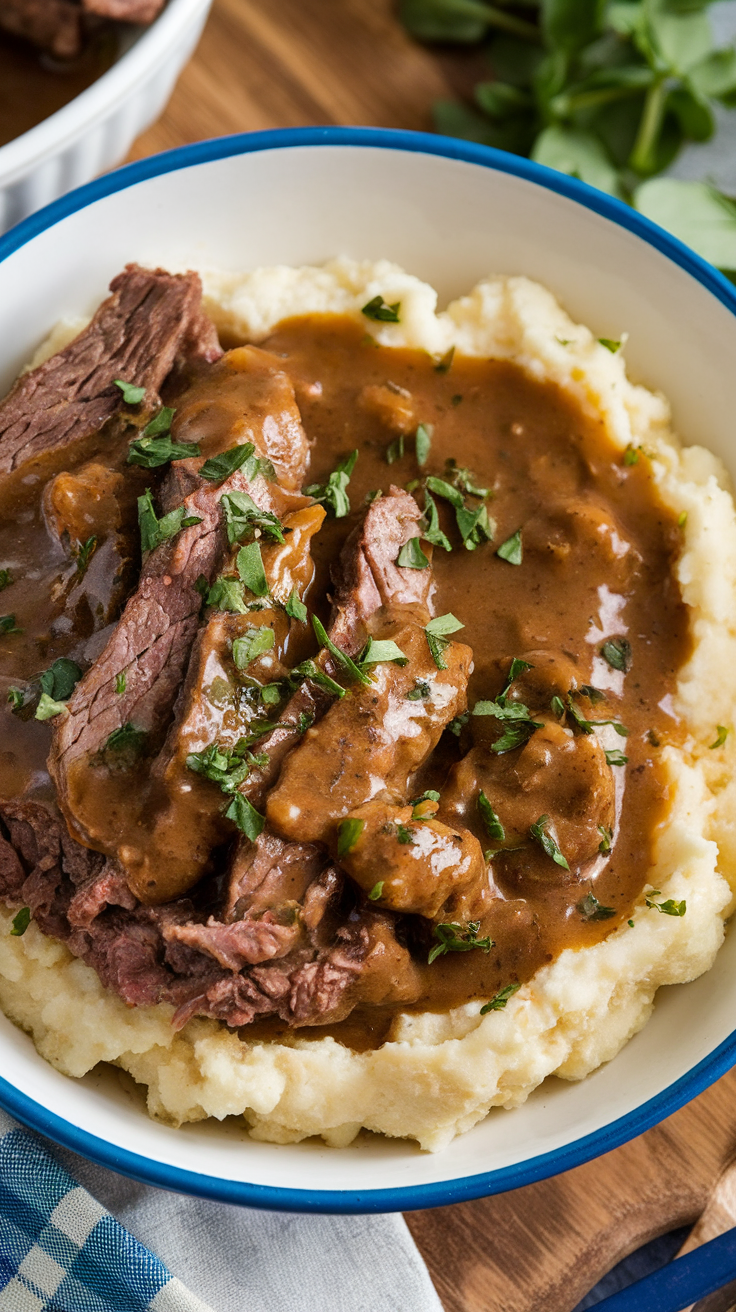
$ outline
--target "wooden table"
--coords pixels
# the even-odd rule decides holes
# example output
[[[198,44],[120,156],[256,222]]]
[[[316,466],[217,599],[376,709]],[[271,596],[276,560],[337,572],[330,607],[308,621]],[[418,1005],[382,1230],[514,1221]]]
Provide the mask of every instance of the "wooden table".
[[[557,1178],[492,1199],[407,1216],[407,1220],[448,1312],[567,1312],[617,1260],[647,1240],[699,1217],[718,1173],[736,1150],[736,1074],[730,1074],[688,1107],[642,1137],[595,1162]],[[217,0],[197,52],[184,72],[162,119],[136,142],[131,159],[199,139],[234,132],[311,124],[350,124],[430,130],[432,101],[464,92],[488,72],[478,52],[431,52],[412,43],[395,19],[390,0]]]

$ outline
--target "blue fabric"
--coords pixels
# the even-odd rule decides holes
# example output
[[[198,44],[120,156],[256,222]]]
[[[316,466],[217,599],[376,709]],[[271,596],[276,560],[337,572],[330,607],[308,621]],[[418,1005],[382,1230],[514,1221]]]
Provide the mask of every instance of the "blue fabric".
[[[23,1128],[10,1128],[0,1139],[0,1312],[208,1312],[204,1304],[181,1284],[148,1248],[138,1241],[63,1168],[37,1134]]]

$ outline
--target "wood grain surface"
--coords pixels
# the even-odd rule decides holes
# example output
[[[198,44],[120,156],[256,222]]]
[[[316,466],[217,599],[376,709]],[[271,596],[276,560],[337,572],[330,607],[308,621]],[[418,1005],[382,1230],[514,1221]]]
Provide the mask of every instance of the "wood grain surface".
[[[688,1107],[633,1142],[567,1174],[498,1197],[406,1216],[447,1312],[568,1312],[613,1264],[648,1239],[701,1217],[713,1186],[736,1150],[736,1073],[730,1073]],[[487,71],[481,53],[429,51],[414,44],[397,23],[390,0],[216,0],[200,46],[184,72],[163,117],[134,144],[131,160],[198,139],[235,132],[310,124],[346,124],[430,130],[432,101],[467,91]],[[728,1208],[720,1209],[721,1224],[728,1224]],[[713,1222],[702,1227],[710,1238]]]

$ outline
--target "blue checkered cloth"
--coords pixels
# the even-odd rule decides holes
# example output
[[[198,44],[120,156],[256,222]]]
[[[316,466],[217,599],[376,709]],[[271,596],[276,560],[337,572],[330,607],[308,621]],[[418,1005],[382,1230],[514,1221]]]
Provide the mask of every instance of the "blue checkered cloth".
[[[11,1129],[0,1138],[0,1312],[212,1312],[200,1299],[188,1291],[155,1255],[144,1246],[62,1168],[36,1134],[20,1127]]]

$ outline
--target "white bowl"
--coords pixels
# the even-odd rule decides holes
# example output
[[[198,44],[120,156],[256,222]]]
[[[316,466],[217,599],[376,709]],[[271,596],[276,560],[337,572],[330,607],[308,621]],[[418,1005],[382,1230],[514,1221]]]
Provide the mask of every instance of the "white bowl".
[[[321,262],[334,255],[392,259],[437,286],[443,301],[463,293],[488,272],[524,273],[548,285],[576,318],[613,339],[628,329],[627,358],[633,375],[670,396],[679,433],[714,449],[736,473],[736,292],[724,278],[675,240],[623,205],[576,181],[519,158],[449,139],[378,130],[328,128],[273,132],[200,143],[128,166],[64,198],[0,239],[0,387],[7,385],[58,317],[92,311],[110,279],[127,262],[236,268]],[[735,1062],[736,937],[728,936],[712,970],[692,984],[660,990],[652,1020],[613,1061],[576,1085],[550,1079],[517,1111],[496,1111],[443,1153],[428,1155],[409,1142],[374,1139],[336,1150],[314,1142],[285,1146],[250,1141],[239,1122],[190,1125],[178,1131],[151,1121],[108,1071],[75,1082],[60,1075],[37,1055],[30,1040],[6,1021],[0,1027],[0,1105],[50,1137],[119,1171],[170,1189],[253,1205],[300,1210],[357,1211],[422,1208],[512,1188],[576,1165],[637,1135],[704,1089]]]
[[[160,116],[183,67],[197,44],[212,0],[171,0],[150,28],[120,27],[120,54],[113,66],[72,101],[19,137],[0,147],[0,234],[31,213],[120,162],[135,138]]]

